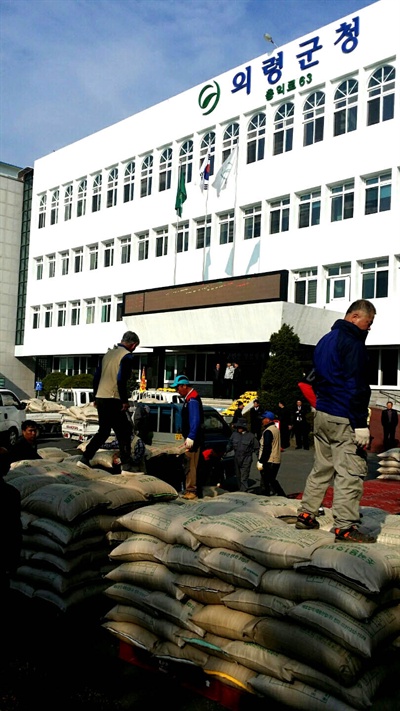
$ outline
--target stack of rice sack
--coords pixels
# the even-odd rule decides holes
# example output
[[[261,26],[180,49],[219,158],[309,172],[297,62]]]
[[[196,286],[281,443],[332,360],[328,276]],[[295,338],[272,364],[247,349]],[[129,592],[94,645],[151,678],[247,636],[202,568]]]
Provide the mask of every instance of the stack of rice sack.
[[[23,400],[26,404],[25,412],[28,416],[32,412],[66,412],[67,408],[59,403],[52,400],[47,400],[44,398],[38,397],[34,397],[27,400]]]
[[[36,597],[51,603],[63,611],[102,592],[106,586],[103,575],[113,566],[108,557],[113,545],[126,538],[127,532],[117,530],[116,520],[122,513],[159,501],[172,500],[177,497],[177,491],[161,480],[141,474],[126,473],[116,476],[110,475],[99,469],[80,468],[66,459],[60,463],[47,460],[21,461],[13,464],[5,479],[20,491],[21,499],[23,534],[23,545],[20,565],[12,581],[12,588],[30,597]]]
[[[107,614],[103,627],[119,639],[148,652],[156,658],[195,665],[225,683],[297,709],[343,711],[368,708],[396,664],[400,672],[400,517],[390,516],[381,510],[363,509],[363,523],[385,543],[366,544],[336,543],[330,529],[333,523],[331,510],[326,509],[319,530],[301,531],[288,523],[294,522],[300,502],[280,497],[270,498],[235,492],[199,502],[177,501],[136,510],[119,517],[118,522],[132,534],[110,553],[110,559],[119,565],[105,575],[111,584],[104,593],[114,604]]]
[[[393,448],[377,455],[379,459],[379,466],[377,470],[379,472],[378,479],[395,480],[400,481],[400,448]]]

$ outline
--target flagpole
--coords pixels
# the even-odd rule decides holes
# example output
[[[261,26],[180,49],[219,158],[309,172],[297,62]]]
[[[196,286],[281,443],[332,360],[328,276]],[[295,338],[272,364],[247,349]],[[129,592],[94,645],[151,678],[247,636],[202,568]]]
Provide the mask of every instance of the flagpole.
[[[234,276],[235,268],[235,253],[236,231],[236,223],[237,201],[237,182],[239,158],[239,146],[237,142],[236,146],[237,150],[236,158],[235,171],[235,182],[234,205],[234,218],[233,235],[232,258],[232,277]]]
[[[207,232],[208,220],[208,200],[209,186],[207,186],[206,194],[205,213],[205,228],[204,232],[203,253],[203,264],[202,275],[203,283],[205,280],[205,273],[206,251]]]

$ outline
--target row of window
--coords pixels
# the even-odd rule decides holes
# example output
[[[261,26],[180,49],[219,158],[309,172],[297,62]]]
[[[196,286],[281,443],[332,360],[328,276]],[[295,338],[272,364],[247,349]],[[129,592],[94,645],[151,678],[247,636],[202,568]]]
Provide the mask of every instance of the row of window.
[[[104,199],[107,208],[117,206],[120,174],[117,166],[108,169],[103,197],[103,173],[99,172],[91,176],[89,186],[87,177],[78,180],[75,204],[73,183],[65,186],[52,190],[50,198],[50,225],[58,224],[61,206],[64,221],[70,220],[74,214],[78,217],[85,215],[87,211],[97,212],[102,208]],[[368,81],[367,126],[392,119],[394,114],[395,68],[389,64],[376,69]],[[337,136],[356,130],[358,122],[359,81],[352,78],[344,80],[337,88],[334,95],[334,112],[333,135]],[[303,131],[303,145],[307,146],[322,141],[324,137],[325,109],[325,92],[316,90],[308,96],[304,102],[302,115]],[[274,116],[273,156],[292,150],[294,133],[295,105],[290,101],[279,106]],[[252,116],[247,126],[247,165],[265,158],[266,113],[261,112]],[[158,191],[162,192],[171,189],[173,150],[170,146],[161,151],[159,158]],[[140,161],[140,197],[151,196],[153,189],[154,157],[151,152]],[[186,140],[179,149],[179,169],[183,174],[186,183],[191,183],[193,175],[194,140]],[[199,170],[208,155],[211,177],[214,173],[216,142],[216,133],[211,131],[202,137],[200,144],[200,155]],[[136,162],[132,160],[123,165],[123,203],[134,200]],[[223,132],[221,161],[224,162],[239,141],[240,123],[231,123]],[[38,228],[46,227],[47,209],[47,192],[39,195],[39,213]]]
[[[123,306],[122,295],[113,297],[109,296],[79,300],[75,300],[68,302],[60,302],[54,305],[53,303],[32,307],[32,325],[33,329],[46,328],[70,326],[89,325],[99,323],[108,323],[112,321],[122,321],[122,310]]]
[[[45,276],[52,278],[59,274],[64,276],[70,273],[82,272],[84,268],[95,270],[101,267],[113,267],[115,258],[115,240],[107,240],[103,242],[60,252],[35,258],[36,279],[41,280]],[[392,172],[387,172],[362,179],[365,188],[364,203],[364,215],[391,210]],[[330,202],[330,221],[335,222],[353,218],[355,213],[355,180],[351,179],[328,187]],[[301,228],[319,225],[321,217],[321,187],[307,192],[296,195],[297,227]],[[293,221],[291,199],[288,195],[276,200],[269,201],[269,234],[288,231]],[[241,215],[244,240],[260,237],[262,232],[262,203],[241,209]],[[216,216],[219,245],[233,242],[235,230],[235,214],[233,210]],[[195,245],[198,250],[211,245],[212,215],[194,221],[195,229]],[[189,221],[174,227],[175,243],[175,252],[180,253],[189,251],[190,236]],[[168,254],[169,244],[169,227],[154,229],[154,257],[161,257]],[[117,259],[120,264],[128,264],[132,258],[132,237],[128,235],[117,239]],[[149,259],[151,240],[150,231],[135,235],[136,245],[136,259],[140,261]]]

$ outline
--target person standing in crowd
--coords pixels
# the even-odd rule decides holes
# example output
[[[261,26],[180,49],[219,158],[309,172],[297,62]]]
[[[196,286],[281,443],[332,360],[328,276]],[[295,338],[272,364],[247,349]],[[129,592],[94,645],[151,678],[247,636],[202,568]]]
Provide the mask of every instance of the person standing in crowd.
[[[393,407],[393,403],[389,400],[386,405],[386,410],[383,410],[381,416],[381,423],[383,428],[384,438],[383,446],[385,451],[396,446],[396,430],[398,423],[398,415],[397,411]]]
[[[257,464],[257,468],[261,474],[263,493],[267,496],[275,495],[280,496],[287,496],[277,480],[277,475],[280,467],[281,459],[281,444],[280,431],[276,426],[274,420],[276,419],[274,414],[270,411],[265,411],[261,416],[263,429],[261,437],[259,455]]]
[[[135,332],[127,331],[123,335],[120,343],[116,345],[105,354],[100,365],[95,374],[93,383],[94,403],[98,411],[99,427],[98,431],[89,442],[79,464],[85,466],[90,466],[90,461],[94,456],[96,452],[105,442],[113,429],[118,441],[122,471],[129,471],[133,463],[131,455],[131,440],[133,427],[131,418],[129,414],[129,398],[127,388],[133,369],[133,352],[141,341]]]
[[[278,413],[279,425],[281,440],[281,445],[282,449],[287,449],[290,445],[290,431],[291,427],[290,418],[290,414],[284,403],[281,400],[278,404],[279,408]]]
[[[319,524],[316,518],[327,489],[333,479],[334,493],[332,511],[334,519],[335,540],[364,543],[375,542],[375,538],[359,530],[360,518],[360,502],[363,492],[363,482],[368,472],[366,448],[369,442],[370,434],[367,422],[370,388],[368,382],[368,359],[365,341],[374,320],[376,312],[374,304],[361,298],[351,304],[343,318],[334,323],[329,333],[322,337],[315,347],[314,356],[315,378],[312,385],[316,395],[316,413],[314,423],[315,454],[313,467],[307,479],[296,524],[298,529],[318,529]]]
[[[248,431],[246,418],[239,418],[234,426],[234,430],[226,446],[226,453],[234,450],[235,468],[235,472],[238,482],[240,491],[248,491],[249,485],[249,477],[253,459],[253,454],[258,455],[259,449],[259,443],[254,434]]]
[[[21,430],[22,434],[14,445],[9,449],[10,462],[14,462],[24,460],[32,460],[43,459],[37,451],[37,444],[38,428],[36,422],[32,420],[25,420],[21,425]]]
[[[182,375],[178,375],[170,386],[176,389],[181,397],[184,399],[182,410],[182,422],[181,424],[182,434],[185,440],[186,453],[186,464],[185,491],[182,498],[190,500],[197,498],[197,471],[199,466],[201,450],[204,448],[204,417],[202,401],[197,391],[192,387],[188,378]]]
[[[237,423],[238,419],[242,417],[242,412],[244,408],[244,404],[241,400],[237,400],[237,407],[233,415],[232,421],[231,425],[233,426]]]
[[[310,427],[307,420],[307,416],[309,409],[303,404],[302,400],[297,400],[296,407],[293,418],[293,428],[296,441],[296,449],[302,449],[309,450],[309,437]]]
[[[238,363],[234,361],[233,365],[234,369],[233,374],[232,395],[233,399],[237,399],[242,393],[242,372],[240,367]]]
[[[261,434],[261,429],[262,425],[261,416],[261,411],[260,404],[258,399],[253,399],[253,406],[250,410],[250,427],[251,431],[257,438],[260,442]]]
[[[213,398],[221,398],[223,395],[223,374],[220,363],[216,363],[213,372]]]
[[[19,491],[13,486],[5,482],[4,479],[10,468],[10,459],[9,452],[1,446],[0,451],[0,592],[3,608],[6,612],[8,599],[11,574],[17,569],[19,563],[22,543],[21,504],[21,499]]]
[[[224,394],[227,399],[233,399],[233,379],[234,367],[231,362],[227,362],[225,371],[224,376]]]

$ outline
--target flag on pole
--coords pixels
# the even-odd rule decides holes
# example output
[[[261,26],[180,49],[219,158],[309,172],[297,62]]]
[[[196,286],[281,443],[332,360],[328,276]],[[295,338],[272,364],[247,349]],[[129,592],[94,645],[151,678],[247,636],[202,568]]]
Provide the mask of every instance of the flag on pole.
[[[212,185],[217,191],[217,195],[219,196],[221,191],[226,187],[228,180],[229,176],[236,161],[238,149],[236,144],[231,153],[222,165],[216,176],[214,181]]]
[[[210,154],[208,153],[205,157],[202,163],[200,170],[200,176],[201,182],[200,184],[202,192],[208,190],[209,181],[210,173]]]
[[[143,366],[142,370],[140,384],[140,391],[145,391],[147,383],[145,373],[145,369]]]
[[[178,216],[181,217],[182,215],[182,204],[186,201],[187,197],[185,182],[184,173],[182,169],[180,171],[177,190],[175,205],[175,209]]]

